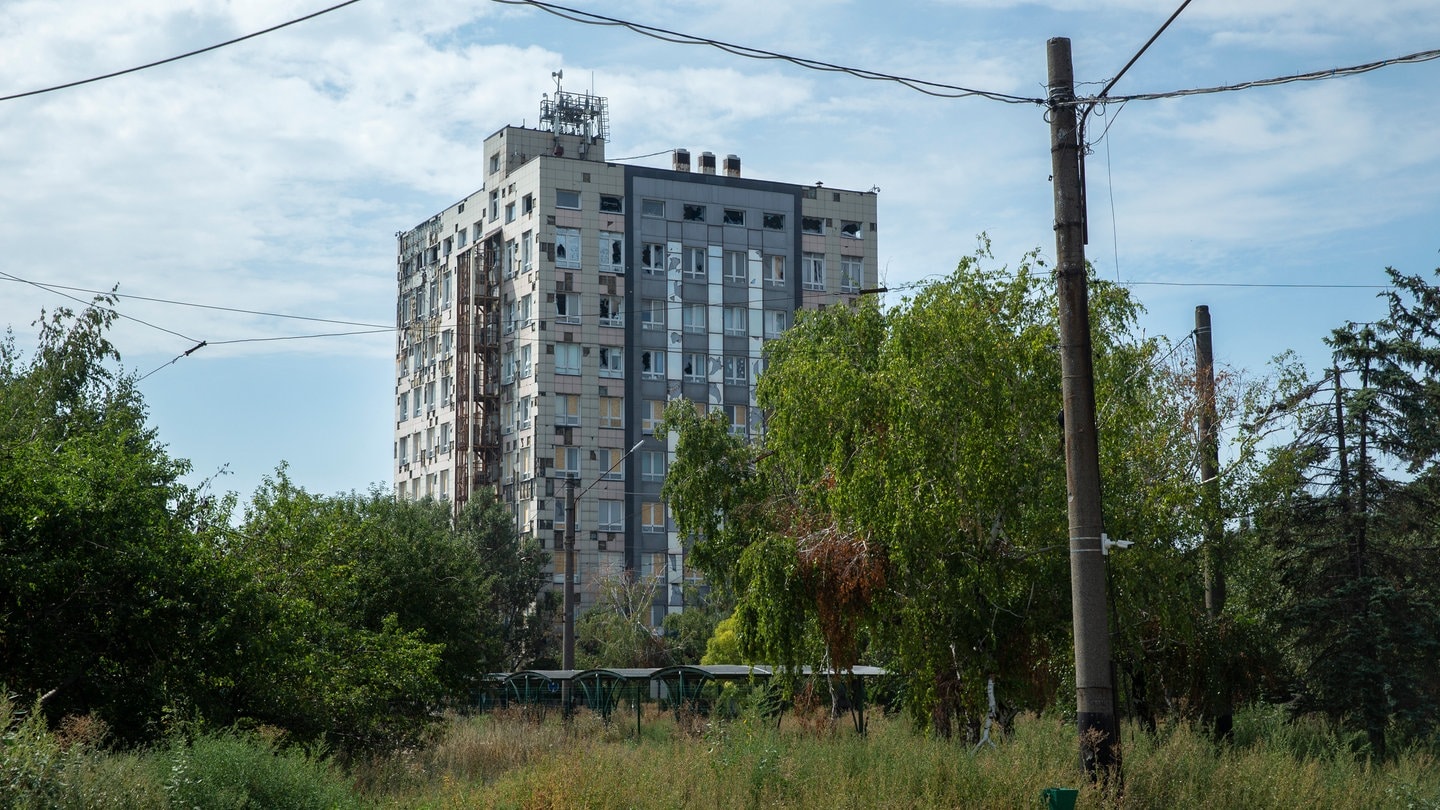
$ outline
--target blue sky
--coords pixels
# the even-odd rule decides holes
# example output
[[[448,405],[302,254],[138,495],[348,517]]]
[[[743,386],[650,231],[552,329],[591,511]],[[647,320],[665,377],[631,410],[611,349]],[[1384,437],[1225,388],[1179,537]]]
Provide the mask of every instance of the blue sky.
[[[482,138],[507,124],[534,123],[552,71],[564,69],[567,89],[593,88],[610,99],[612,158],[683,148],[742,156],[746,175],[856,189],[879,187],[881,276],[893,288],[947,272],[987,232],[998,262],[1013,264],[1029,249],[1054,254],[1047,126],[1038,106],[928,97],[902,87],[657,41],[620,29],[583,26],[532,9],[483,0],[368,0],[227,49],[117,79],[0,104],[0,270],[33,281],[252,310],[383,325],[393,321],[394,236],[480,186]],[[1316,369],[1328,362],[1322,339],[1332,327],[1381,315],[1375,288],[1195,286],[1201,284],[1383,284],[1385,265],[1426,275],[1440,263],[1440,107],[1430,102],[1440,71],[1440,60],[1328,81],[1111,106],[1090,133],[1111,125],[1089,159],[1090,258],[1102,276],[1136,283],[1145,332],[1180,340],[1191,330],[1195,304],[1211,306],[1218,360],[1257,375],[1271,356],[1291,348]],[[298,483],[322,493],[361,488],[390,479],[393,339],[387,334],[219,344],[362,328],[125,299],[120,310],[185,337],[124,321],[113,336],[128,368],[147,374],[203,339],[212,344],[153,373],[140,384],[163,442],[195,463],[197,479],[228,468],[218,487],[247,493],[283,459]],[[885,3],[856,0],[635,0],[622,4],[570,0],[575,7],[735,43],[894,74],[1029,97],[1043,96],[1046,38],[1072,38],[1077,82],[1108,80],[1175,8],[1146,0],[919,0]],[[1431,0],[1207,0],[1192,4],[1114,89],[1114,94],[1172,91],[1348,66],[1440,47],[1440,19]],[[8,0],[0,4],[0,96],[148,63],[322,9],[324,1]],[[39,310],[70,303],[36,287],[0,280],[0,314],[26,346]],[[637,163],[668,165],[664,154]]]

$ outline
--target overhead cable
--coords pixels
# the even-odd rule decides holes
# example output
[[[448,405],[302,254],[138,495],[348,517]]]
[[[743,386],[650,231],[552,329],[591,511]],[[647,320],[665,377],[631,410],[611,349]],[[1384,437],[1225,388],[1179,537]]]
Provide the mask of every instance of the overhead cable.
[[[76,302],[87,307],[94,306],[107,311],[114,315],[192,342],[196,339],[175,331],[123,313],[116,309],[106,306],[99,306],[93,301],[87,301],[77,297],[61,291],[52,285],[48,285],[24,279],[4,271],[0,271],[0,276],[5,279],[30,285]],[[100,295],[114,295],[114,293],[96,292]]]
[[[359,0],[346,0],[337,4],[301,17],[229,40],[185,53],[148,63],[101,75],[29,91],[0,96],[0,102],[44,94],[121,76],[160,66],[216,50],[273,32],[329,13],[361,1]]]
[[[1036,97],[1026,97],[901,76],[847,66],[750,47],[597,14],[538,0],[492,0],[503,4],[531,6],[561,18],[588,25],[622,27],[651,38],[676,44],[708,46],[738,56],[755,59],[783,61],[806,69],[847,74],[865,80],[893,82],[925,94],[945,98],[981,97],[1010,104],[1044,104],[1046,100]]]
[[[156,303],[246,314],[268,317],[352,326],[380,328],[392,328],[379,324],[365,322],[288,314],[161,298],[57,284],[45,284],[46,289],[59,290],[68,290],[87,293],[112,295],[120,300],[126,298]],[[9,280],[33,284],[34,283],[5,273]]]

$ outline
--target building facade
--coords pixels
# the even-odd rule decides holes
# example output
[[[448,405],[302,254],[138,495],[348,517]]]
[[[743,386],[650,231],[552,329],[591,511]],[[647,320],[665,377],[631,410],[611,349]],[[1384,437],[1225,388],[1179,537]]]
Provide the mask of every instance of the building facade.
[[[578,504],[576,584],[581,611],[593,603],[600,578],[626,571],[657,582],[652,624],[683,608],[689,573],[682,543],[659,495],[675,440],[654,430],[669,399],[684,398],[725,416],[735,434],[754,439],[764,430],[754,393],[768,341],[778,336],[802,309],[849,301],[877,284],[876,194],[743,178],[738,157],[728,156],[720,172],[707,152],[692,171],[688,151],[676,150],[670,170],[606,162],[605,99],[558,92],[544,103],[540,129],[507,126],[484,140],[484,187],[410,230],[398,233],[395,470],[396,497],[450,499],[457,508],[483,487],[493,489],[514,514],[517,528],[553,552],[555,584],[562,580],[567,477],[588,490]]]

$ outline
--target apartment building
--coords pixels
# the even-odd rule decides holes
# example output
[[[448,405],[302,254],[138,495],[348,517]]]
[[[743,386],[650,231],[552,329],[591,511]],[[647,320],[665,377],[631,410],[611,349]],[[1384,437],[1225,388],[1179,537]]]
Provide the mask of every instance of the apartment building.
[[[681,397],[724,415],[735,434],[758,439],[765,423],[755,401],[755,383],[764,366],[765,344],[794,322],[796,311],[850,300],[877,284],[876,194],[743,177],[739,158],[701,153],[694,167],[688,150],[675,150],[670,170],[611,162],[604,156],[608,131],[605,98],[558,91],[544,100],[539,128],[506,126],[483,141],[483,188],[398,236],[395,467],[396,497],[446,499],[458,507],[480,488],[492,488],[513,512],[518,530],[554,551],[554,582],[562,581],[567,478],[578,479],[576,580],[581,610],[593,603],[599,578],[627,571],[658,583],[651,622],[683,608],[688,572],[683,544],[659,495],[675,440],[654,430],[667,401]]]

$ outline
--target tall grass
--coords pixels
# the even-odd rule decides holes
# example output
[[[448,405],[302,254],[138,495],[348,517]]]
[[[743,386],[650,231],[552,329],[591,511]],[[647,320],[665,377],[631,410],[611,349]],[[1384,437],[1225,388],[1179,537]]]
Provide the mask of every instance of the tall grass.
[[[103,726],[88,719],[70,720],[52,732],[36,714],[0,697],[0,808],[472,808],[711,808],[766,807],[824,808],[1037,807],[1043,788],[1077,787],[1081,808],[1288,808],[1293,806],[1440,808],[1440,769],[1432,748],[1412,750],[1380,763],[1358,754],[1354,736],[1321,721],[1290,722],[1276,711],[1254,710],[1238,716],[1234,743],[1218,747],[1204,733],[1185,724],[1170,724],[1151,735],[1128,726],[1123,733],[1124,785],[1093,786],[1079,773],[1074,726],[1051,717],[1020,717],[1012,733],[981,749],[917,733],[901,718],[875,716],[866,737],[812,716],[777,720],[751,710],[730,721],[672,715],[647,706],[637,735],[633,714],[609,724],[583,712],[567,724],[556,714],[541,718],[512,711],[450,720],[439,735],[418,749],[350,763],[345,774],[323,756],[281,746],[259,735],[199,734],[140,752],[106,752]]]
[[[1354,756],[1346,737],[1318,726],[1308,729],[1265,718],[1252,720],[1245,739],[1218,747],[1204,733],[1179,723],[1151,735],[1127,729],[1123,737],[1124,787],[1090,785],[1079,772],[1074,727],[1052,718],[1019,718],[1012,734],[981,750],[915,733],[904,719],[876,717],[868,737],[857,737],[844,725],[832,728],[787,720],[779,726],[751,715],[729,722],[702,722],[693,733],[667,716],[653,715],[643,720],[645,732],[637,742],[633,730],[582,719],[567,729],[556,716],[537,723],[506,715],[456,720],[446,737],[412,763],[426,778],[377,799],[414,807],[633,808],[715,807],[878,808],[929,807],[1004,808],[1039,805],[1043,788],[1056,786],[1079,788],[1079,807],[1168,808],[1183,807],[1286,808],[1297,806],[1440,808],[1440,770],[1429,753],[1415,752],[1381,765]],[[1282,737],[1275,744],[1259,734],[1267,730]]]

